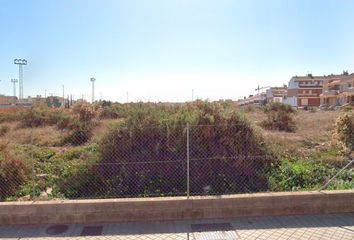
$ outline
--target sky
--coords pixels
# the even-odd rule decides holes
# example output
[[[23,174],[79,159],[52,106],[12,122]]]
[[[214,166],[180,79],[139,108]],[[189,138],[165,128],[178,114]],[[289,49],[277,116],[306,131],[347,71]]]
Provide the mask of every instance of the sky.
[[[194,91],[194,98],[214,100],[223,99],[238,99],[255,93],[256,86],[281,86],[288,83],[292,76],[310,73],[317,75],[340,73],[344,70],[354,73],[354,1],[346,0],[182,0],[36,0],[0,0],[0,94],[12,95],[11,78],[18,78],[18,66],[12,63],[15,58],[26,58],[29,64],[24,67],[24,96],[47,95],[53,94],[62,95],[62,84],[66,95],[71,94],[76,98],[83,96],[90,100],[91,88],[90,77],[96,77],[95,90],[96,99],[102,99],[125,102],[128,94],[128,101],[190,101]]]

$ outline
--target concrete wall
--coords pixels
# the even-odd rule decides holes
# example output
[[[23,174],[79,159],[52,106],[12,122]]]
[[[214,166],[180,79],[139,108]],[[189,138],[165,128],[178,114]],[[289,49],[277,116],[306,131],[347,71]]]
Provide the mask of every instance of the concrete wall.
[[[0,203],[0,225],[13,224],[73,223],[90,223],[111,222],[134,221],[152,221],[198,219],[210,219],[261,216],[311,214],[354,212],[354,190],[346,191],[305,192],[289,193],[274,193],[244,194],[224,196],[208,197],[193,197],[188,200],[184,197],[162,198],[120,199],[98,200],[77,200],[34,202],[10,202]]]

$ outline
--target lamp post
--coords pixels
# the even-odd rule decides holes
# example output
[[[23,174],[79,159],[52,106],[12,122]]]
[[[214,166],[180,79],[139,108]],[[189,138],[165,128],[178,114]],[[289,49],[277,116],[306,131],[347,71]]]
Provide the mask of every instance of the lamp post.
[[[16,97],[16,83],[19,81],[16,79],[11,79],[11,81],[13,84],[13,96]]]
[[[64,92],[65,94],[64,89],[64,83],[62,86],[62,107],[65,108],[65,95]]]
[[[27,60],[23,59],[14,59],[14,64],[18,65],[19,67],[19,100],[21,101],[23,98],[23,65],[27,65]]]
[[[95,99],[95,91],[94,84],[96,80],[95,78],[91,78],[90,80],[92,83],[92,103],[94,103]]]

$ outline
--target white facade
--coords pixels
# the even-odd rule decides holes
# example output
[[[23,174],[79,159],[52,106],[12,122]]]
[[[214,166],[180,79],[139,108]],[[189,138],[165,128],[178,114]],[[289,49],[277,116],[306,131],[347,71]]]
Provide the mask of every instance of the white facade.
[[[283,98],[283,103],[286,104],[291,105],[293,107],[297,107],[297,97],[293,96],[292,97],[288,97],[284,99]]]

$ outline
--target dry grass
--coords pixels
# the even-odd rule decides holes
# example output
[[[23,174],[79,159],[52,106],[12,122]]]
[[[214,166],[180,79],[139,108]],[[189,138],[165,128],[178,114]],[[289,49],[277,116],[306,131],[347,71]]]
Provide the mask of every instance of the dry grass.
[[[299,111],[295,119],[297,125],[297,129],[296,134],[304,139],[321,143],[326,142],[331,140],[332,131],[334,130],[334,124],[336,119],[340,114],[340,112],[334,111],[309,112],[307,111]]]
[[[271,131],[262,129],[264,136],[279,150],[288,155],[297,156],[307,156],[315,154],[319,152],[328,150],[331,146],[332,136],[333,133],[335,120],[339,116],[340,112],[336,111],[322,111],[314,112],[299,110],[295,116],[295,121],[297,129],[294,133]],[[259,125],[267,117],[260,108],[255,110],[250,112],[245,112],[245,114],[254,124]]]
[[[62,140],[63,136],[65,135],[63,131],[60,131],[53,127],[27,128],[18,128],[16,123],[12,123],[11,130],[4,136],[2,138],[10,142],[20,144],[34,144],[38,146],[55,146],[59,144]]]
[[[261,128],[261,130],[265,137],[275,146],[290,155],[307,156],[315,153],[319,151],[324,151],[330,149],[335,120],[339,115],[341,113],[337,111],[326,111],[312,112],[299,110],[295,116],[295,119],[297,130],[293,133],[266,130]],[[55,127],[23,128],[19,128],[17,122],[12,122],[10,123],[6,123],[10,128],[10,130],[0,138],[1,139],[20,144],[30,144],[31,142],[39,146],[58,147],[66,133],[59,130]],[[105,132],[110,124],[123,120],[121,119],[106,119],[104,120],[100,120],[98,125],[93,129],[93,139],[99,139]],[[266,116],[262,110],[258,108],[254,108],[249,111],[241,110],[246,116],[252,122],[259,126],[262,121],[266,119]]]

